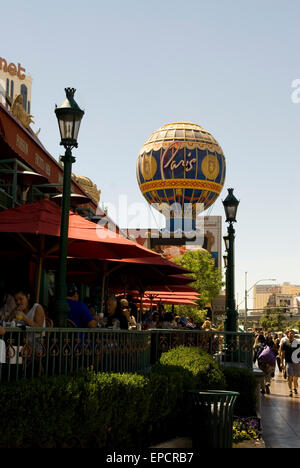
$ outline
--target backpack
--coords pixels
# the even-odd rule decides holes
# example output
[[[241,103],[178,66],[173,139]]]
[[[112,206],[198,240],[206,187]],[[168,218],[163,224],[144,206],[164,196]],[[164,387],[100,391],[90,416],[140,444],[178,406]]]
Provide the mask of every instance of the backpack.
[[[268,346],[265,346],[260,354],[259,354],[257,359],[259,364],[268,364],[272,366],[275,366],[276,362],[276,358],[274,353],[272,349]]]

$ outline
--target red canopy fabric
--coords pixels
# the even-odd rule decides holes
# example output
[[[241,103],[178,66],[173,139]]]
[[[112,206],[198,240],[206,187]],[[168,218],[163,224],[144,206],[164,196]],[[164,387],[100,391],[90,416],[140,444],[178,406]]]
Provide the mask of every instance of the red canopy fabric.
[[[139,286],[138,280],[133,280],[131,286],[128,281],[124,282],[124,286],[127,291],[135,291],[139,292],[139,289],[145,292],[155,290],[157,286],[163,286],[167,289],[171,290],[172,286],[186,285],[191,283],[191,279],[186,277],[183,275],[169,275],[171,276],[164,275],[160,276],[158,275],[150,277],[149,275],[146,282],[144,277],[141,278],[140,289]],[[120,287],[122,283],[117,279],[113,280],[110,278],[108,287],[109,291],[113,293],[122,292]]]
[[[148,307],[154,304],[158,304],[159,303],[163,304],[176,305],[192,305],[197,306],[197,303],[191,300],[187,299],[182,299],[176,298],[174,297],[173,299],[157,298],[152,301],[148,300],[143,300],[142,303],[143,307]],[[141,303],[137,300],[135,301],[139,304]]]
[[[147,285],[147,287],[146,291],[151,290],[155,290],[157,285],[158,286],[166,286],[166,287],[174,285],[176,286],[187,285],[193,282],[193,279],[190,278],[183,275],[170,275],[166,277],[168,278],[159,277],[152,280],[152,282]]]
[[[154,258],[159,256],[150,250],[143,247],[126,238],[124,238],[115,233],[93,223],[74,213],[70,212],[69,221],[69,229],[68,238],[70,239],[68,251],[69,255],[74,257],[101,258],[145,257],[149,256]],[[17,233],[60,237],[61,208],[51,201],[47,200],[43,200],[35,203],[22,206],[0,212],[0,232],[5,233]]]
[[[200,299],[200,294],[196,292],[163,292],[153,290],[155,291],[147,291],[143,297],[143,301],[150,302],[158,302],[176,304],[184,303],[189,304],[191,303],[196,304],[195,300],[196,301]],[[133,296],[138,302],[141,299],[137,293]]]
[[[193,273],[191,271],[179,265],[175,264],[175,263],[160,256],[155,257],[151,257],[129,258],[122,258],[120,261],[125,264],[129,264],[129,266],[137,266],[135,267],[143,266],[158,267],[162,268],[163,273],[168,275],[187,274]],[[108,259],[108,261],[114,262],[118,262],[118,259]],[[191,278],[190,281],[194,281]]]
[[[147,289],[146,294],[155,294],[159,292],[172,293],[182,293],[189,292],[193,294],[198,294],[198,293],[195,289],[188,285],[179,285],[159,286],[160,285],[156,286],[152,289]]]
[[[164,292],[171,293],[175,292],[179,294],[181,292],[189,292],[198,293],[195,289],[190,286],[183,284],[185,285],[180,285],[176,284],[174,285],[170,284],[165,286],[161,285],[154,286],[151,288],[147,288],[144,293],[145,294],[156,294],[159,292]],[[124,293],[124,288],[120,287],[110,287],[109,290],[113,293],[120,294]],[[138,295],[140,296],[140,291],[137,289],[131,288],[133,289],[127,289],[127,293],[133,296]]]
[[[175,293],[171,292],[169,294],[165,293],[160,293],[154,292],[150,293],[148,292],[143,296],[150,299],[154,297],[155,298],[163,298],[167,299],[175,297],[176,298],[181,298],[193,300],[198,300],[200,297],[200,295],[194,294]]]
[[[147,290],[145,294],[150,295],[156,295],[154,294],[161,296],[174,296],[193,297],[200,297],[200,294],[196,291],[192,292],[194,291],[166,291],[152,290],[154,291]]]

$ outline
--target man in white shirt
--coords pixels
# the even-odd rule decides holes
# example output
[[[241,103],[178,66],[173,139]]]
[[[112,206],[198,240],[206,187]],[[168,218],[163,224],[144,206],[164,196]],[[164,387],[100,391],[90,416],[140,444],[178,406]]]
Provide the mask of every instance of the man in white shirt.
[[[290,330],[288,334],[288,340],[283,342],[281,349],[281,355],[285,358],[287,378],[288,378],[288,384],[290,392],[290,397],[294,396],[293,395],[293,385],[294,387],[294,392],[297,396],[298,392],[298,380],[300,376],[300,340],[295,339],[295,334],[294,330]]]

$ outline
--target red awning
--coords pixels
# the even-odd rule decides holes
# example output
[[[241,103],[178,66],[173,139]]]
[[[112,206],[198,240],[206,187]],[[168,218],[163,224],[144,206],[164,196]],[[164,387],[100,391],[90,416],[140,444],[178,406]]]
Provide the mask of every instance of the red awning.
[[[154,304],[159,304],[159,303],[163,304],[176,305],[192,305],[196,306],[199,305],[195,302],[189,299],[185,299],[175,298],[175,297],[171,299],[159,298],[153,299],[152,301],[146,299],[142,301],[143,307],[148,307]],[[140,302],[137,297],[135,301],[139,304],[141,303]]]
[[[197,294],[198,293],[195,289],[188,285],[171,285],[169,286],[156,286],[152,289],[147,289],[146,293],[149,294],[155,294],[159,292],[166,293],[175,293],[177,294],[189,292],[193,294]]]
[[[100,259],[104,258],[143,257],[149,256],[154,258],[159,256],[153,252],[139,245],[128,239],[95,224],[74,213],[70,212],[69,221],[69,237],[68,255],[75,257],[79,257]],[[36,243],[35,236],[45,236],[60,237],[60,231],[61,208],[54,203],[48,200],[44,200],[35,203],[22,206],[0,212],[0,232],[7,233],[27,234],[34,237],[27,238],[28,243],[34,247]],[[52,255],[54,251],[52,247],[51,251]]]
[[[199,300],[200,294],[196,292],[164,292],[158,291],[152,290],[154,291],[147,291],[143,297],[143,301],[156,302],[171,303],[175,304],[176,303],[184,303],[181,301],[187,301],[186,304]],[[137,301],[141,298],[137,293],[133,296]]]
[[[189,274],[193,272],[179,265],[175,264],[175,263],[160,256],[152,257],[128,258],[122,258],[121,262],[128,265],[130,267],[137,267],[141,266],[160,267],[164,274],[174,275],[177,274]],[[108,261],[114,262],[118,262],[118,259],[108,259]],[[190,281],[194,281],[191,278]]]
[[[165,293],[151,292],[152,293],[146,292],[148,293],[145,293],[144,297],[149,298],[163,298],[167,299],[174,298],[181,298],[193,300],[198,300],[200,297],[200,295],[198,294],[175,293],[171,292],[169,294]]]

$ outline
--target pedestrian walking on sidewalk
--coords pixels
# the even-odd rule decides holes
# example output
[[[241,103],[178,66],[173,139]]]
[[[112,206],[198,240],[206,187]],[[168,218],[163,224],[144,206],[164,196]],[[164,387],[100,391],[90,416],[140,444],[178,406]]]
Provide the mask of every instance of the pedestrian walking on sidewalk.
[[[276,354],[275,345],[271,337],[268,336],[266,339],[266,344],[263,349],[259,352],[257,357],[258,367],[263,371],[264,375],[264,379],[261,385],[261,390],[262,394],[270,394],[270,389],[271,381],[272,377],[274,377],[276,361]]]
[[[280,349],[281,341],[283,337],[283,333],[279,331],[275,338],[274,343],[275,343],[276,355],[276,361],[279,373],[282,373],[283,368],[282,367],[282,363],[280,353]]]
[[[293,390],[294,394],[298,394],[298,380],[300,376],[300,340],[295,339],[295,333],[293,330],[289,330],[287,334],[288,339],[283,342],[281,346],[281,355],[285,360],[289,391],[290,391],[289,396],[293,398]]]
[[[286,365],[282,350],[282,344],[289,341],[289,339],[287,335],[289,334],[289,330],[290,329],[286,330],[281,339],[279,345],[279,356],[281,361],[281,365],[283,372],[283,376],[286,381],[287,379]]]

